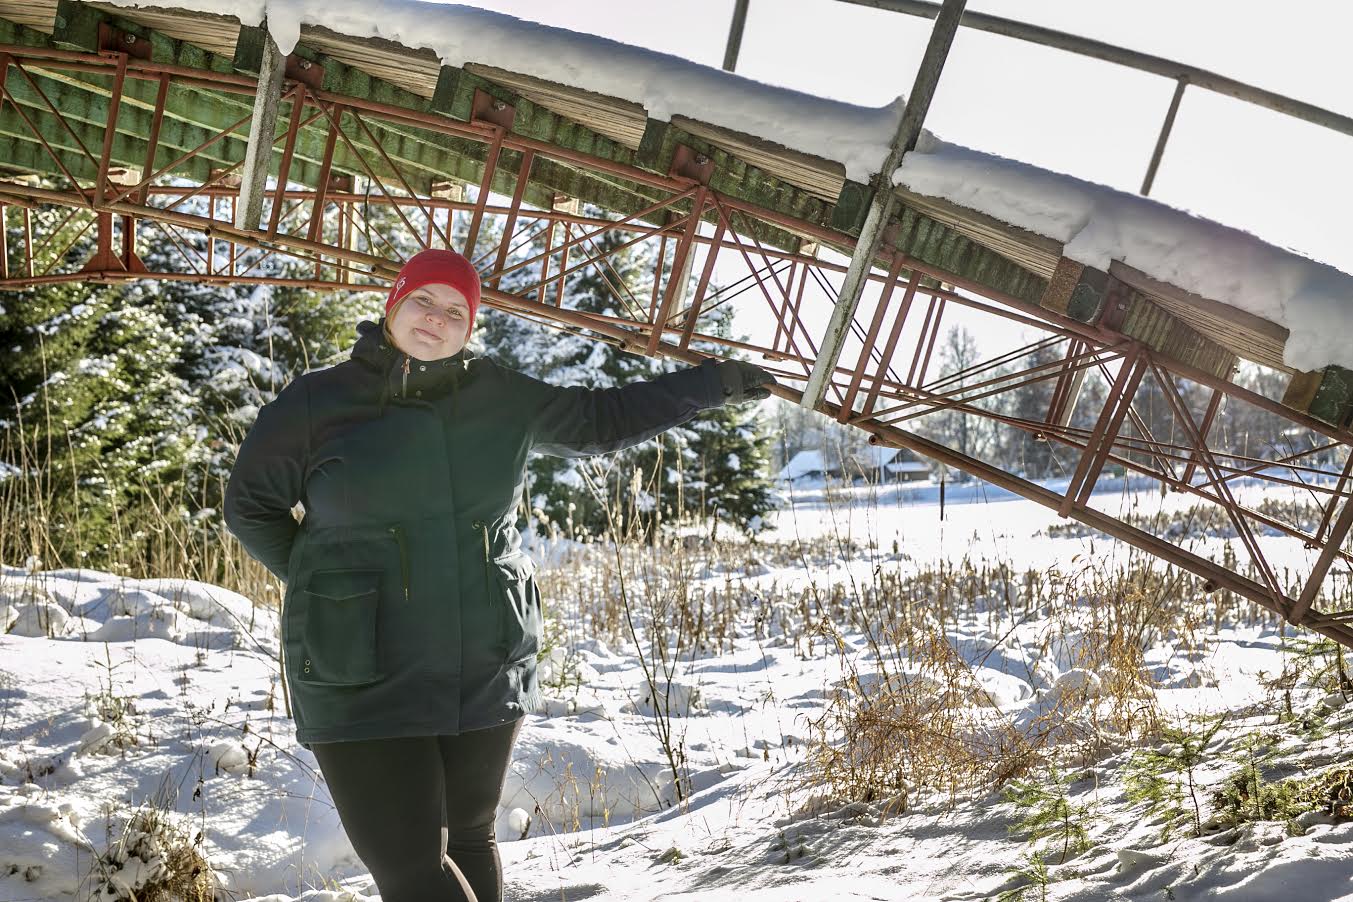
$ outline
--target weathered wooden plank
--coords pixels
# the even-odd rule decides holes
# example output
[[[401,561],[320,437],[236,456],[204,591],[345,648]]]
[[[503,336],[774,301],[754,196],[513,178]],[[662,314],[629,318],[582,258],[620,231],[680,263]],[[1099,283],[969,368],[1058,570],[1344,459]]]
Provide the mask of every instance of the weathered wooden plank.
[[[57,8],[57,0],[0,0],[0,18],[50,35]]]
[[[235,227],[252,232],[259,228],[273,149],[285,70],[285,59],[265,28],[251,30],[261,33],[258,42],[240,43],[235,64],[241,65],[241,56],[250,56],[250,51],[257,50],[257,88],[241,177],[239,202],[236,208]],[[256,62],[251,58],[243,61],[246,66]],[[271,228],[276,229],[276,214],[275,210]]]
[[[1236,363],[1236,355],[1230,348],[1199,331],[1157,304],[1150,298],[1108,272],[1084,265],[1068,258],[1061,258],[1039,302],[1044,308],[1084,323],[1095,324],[1139,341],[1166,358],[1188,364],[1223,379],[1231,379]]]
[[[1242,358],[1288,372],[1292,371],[1283,361],[1283,350],[1290,333],[1284,327],[1235,307],[1202,297],[1151,277],[1131,267],[1115,261],[1109,268],[1109,273],[1148,297],[1155,303],[1195,329],[1226,346]]]

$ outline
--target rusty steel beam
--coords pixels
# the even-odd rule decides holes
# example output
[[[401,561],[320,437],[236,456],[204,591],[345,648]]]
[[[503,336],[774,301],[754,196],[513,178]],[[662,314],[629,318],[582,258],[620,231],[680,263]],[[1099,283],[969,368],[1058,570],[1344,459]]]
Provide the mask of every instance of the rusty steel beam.
[[[674,255],[672,268],[661,304],[651,323],[652,330],[646,350],[649,356],[655,355],[661,342],[662,333],[668,322],[669,314],[680,291],[687,273],[687,260],[692,248],[692,239],[698,230],[705,211],[708,190],[705,185],[700,185],[695,194],[692,211],[679,238]],[[662,270],[661,260],[654,278],[655,287]]]
[[[859,390],[870,356],[886,314],[896,284],[896,280],[902,268],[902,255],[896,255],[894,259],[872,319],[854,371],[841,405],[841,412],[838,416],[838,421],[843,422],[842,416],[848,419],[853,409],[854,400]],[[885,354],[883,361],[885,366],[888,358]]]
[[[1088,497],[1089,491],[1082,492],[1082,488],[1092,489],[1112,442],[1117,435],[1146,367],[1141,348],[1132,345],[1123,360],[1105,401],[1104,407],[1058,508],[1058,516],[1067,517],[1074,509],[1083,505],[1082,497]]]

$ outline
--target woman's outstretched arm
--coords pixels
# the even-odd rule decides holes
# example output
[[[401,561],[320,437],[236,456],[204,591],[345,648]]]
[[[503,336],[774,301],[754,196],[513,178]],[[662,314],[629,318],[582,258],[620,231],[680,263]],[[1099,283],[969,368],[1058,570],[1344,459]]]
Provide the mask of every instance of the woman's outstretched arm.
[[[528,408],[531,412],[532,445],[535,450],[555,456],[576,457],[605,453],[629,447],[686,422],[703,410],[744,399],[741,386],[749,369],[764,376],[763,385],[773,382],[770,376],[749,364],[734,364],[730,361],[718,362],[711,359],[698,365],[612,388],[559,387],[519,374],[527,383]],[[766,396],[748,393],[747,398]]]
[[[286,580],[291,549],[298,526],[290,511],[301,498],[309,443],[308,394],[301,380],[294,380],[258,412],[258,417],[241,444],[225,491],[224,518],[228,527],[250,554],[281,579]]]

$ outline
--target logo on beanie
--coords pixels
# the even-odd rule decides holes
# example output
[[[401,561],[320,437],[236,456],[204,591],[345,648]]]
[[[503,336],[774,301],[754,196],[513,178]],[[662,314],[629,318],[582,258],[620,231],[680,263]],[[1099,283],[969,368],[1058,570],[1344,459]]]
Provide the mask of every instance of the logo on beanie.
[[[407,280],[407,277],[400,277],[395,284],[393,291],[393,295],[397,297]]]

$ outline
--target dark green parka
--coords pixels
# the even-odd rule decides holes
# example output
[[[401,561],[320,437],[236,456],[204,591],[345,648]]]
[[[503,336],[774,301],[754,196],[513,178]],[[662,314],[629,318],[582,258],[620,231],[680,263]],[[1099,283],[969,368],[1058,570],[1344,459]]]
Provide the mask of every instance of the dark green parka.
[[[225,492],[224,520],[249,553],[288,584],[282,610],[282,641],[292,709],[301,743],[461,733],[519,718],[539,704],[535,665],[543,616],[532,564],[514,524],[530,451],[573,457],[609,452],[641,442],[724,402],[718,367],[706,364],[608,390],[554,386],[465,352],[430,363],[407,357],[389,344],[380,323],[363,322],[349,361],[298,377],[263,408],[241,446]],[[306,512],[299,525],[289,512],[298,500]]]

